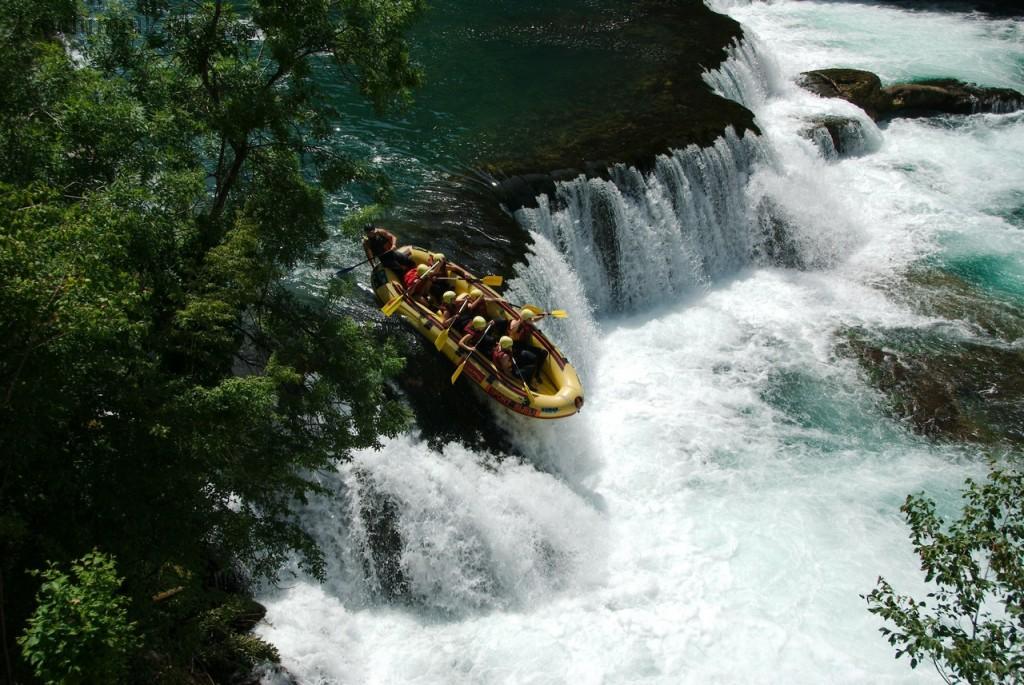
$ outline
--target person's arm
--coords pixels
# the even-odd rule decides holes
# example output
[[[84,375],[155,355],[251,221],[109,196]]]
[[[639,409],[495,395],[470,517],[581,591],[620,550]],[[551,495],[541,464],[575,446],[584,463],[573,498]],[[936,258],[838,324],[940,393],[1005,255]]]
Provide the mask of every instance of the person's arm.
[[[371,266],[375,266],[375,261],[374,256],[371,249],[369,245],[369,241],[364,238],[362,242],[363,249],[366,256]]]

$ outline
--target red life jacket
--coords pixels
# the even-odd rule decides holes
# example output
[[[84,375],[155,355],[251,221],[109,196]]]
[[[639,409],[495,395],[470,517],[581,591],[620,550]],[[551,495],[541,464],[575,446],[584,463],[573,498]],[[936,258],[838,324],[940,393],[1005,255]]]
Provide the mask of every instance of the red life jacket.
[[[403,282],[406,290],[410,289],[416,282],[418,279],[416,269],[409,269],[403,276]]]

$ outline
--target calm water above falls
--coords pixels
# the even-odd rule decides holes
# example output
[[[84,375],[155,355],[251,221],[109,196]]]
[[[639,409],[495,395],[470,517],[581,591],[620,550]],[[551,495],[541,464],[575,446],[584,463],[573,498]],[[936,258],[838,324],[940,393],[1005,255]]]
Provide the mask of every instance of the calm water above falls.
[[[752,37],[709,82],[754,109],[764,133],[760,139],[729,137],[713,150],[678,152],[645,178],[623,169],[613,182],[574,182],[559,189],[559,202],[519,213],[519,222],[534,233],[535,246],[510,289],[518,296],[571,309],[574,317],[547,325],[582,370],[589,397],[584,414],[549,426],[499,417],[524,458],[502,459],[454,444],[434,453],[411,435],[359,456],[330,479],[341,495],[308,506],[303,516],[330,556],[329,580],[324,586],[299,578],[264,597],[270,611],[262,633],[280,647],[285,665],[304,683],[855,683],[940,682],[935,673],[895,661],[858,595],[871,589],[879,573],[908,592],[921,588],[898,507],[906,493],[926,489],[950,512],[963,477],[979,473],[976,449],[925,442],[891,419],[856,365],[836,354],[837,332],[846,327],[925,327],[935,323],[896,302],[885,286],[912,263],[939,263],[1006,301],[1024,302],[1024,116],[1010,115],[892,122],[880,131],[868,122],[866,155],[829,163],[798,133],[807,117],[828,113],[858,116],[853,107],[812,97],[791,85],[800,70],[841,65],[872,69],[888,80],[945,75],[1024,90],[1024,46],[1019,23],[970,15],[904,11],[858,3],[773,2],[721,7],[743,23]],[[403,600],[386,601],[385,562],[372,552],[382,511],[402,537]],[[761,229],[766,209],[788,225],[801,270],[773,266]],[[614,266],[594,258],[598,241],[617,255]],[[664,247],[636,258],[649,242]]]

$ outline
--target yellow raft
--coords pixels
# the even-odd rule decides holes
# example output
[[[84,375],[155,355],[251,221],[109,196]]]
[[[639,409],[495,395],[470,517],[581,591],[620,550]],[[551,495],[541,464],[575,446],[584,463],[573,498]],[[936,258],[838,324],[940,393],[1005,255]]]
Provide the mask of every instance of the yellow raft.
[[[536,328],[530,344],[547,351],[547,357],[533,384],[534,390],[529,389],[518,379],[503,373],[481,352],[473,352],[460,375],[476,384],[490,397],[512,411],[534,418],[553,419],[571,416],[581,409],[584,401],[582,387],[576,372],[559,350]],[[404,291],[398,274],[378,264],[372,272],[371,282],[377,298],[383,304],[402,294],[402,300],[395,311],[406,319],[415,329],[432,343],[436,342],[443,329],[441,316],[426,304],[403,295]],[[488,320],[511,319],[518,317],[517,310],[491,288],[470,275],[466,280],[459,278],[449,281],[447,288],[460,294],[476,287],[485,294]],[[447,341],[439,351],[455,365],[462,363],[465,352],[456,344],[464,333],[451,329]],[[418,264],[428,262],[430,253],[422,248],[406,246],[401,249]]]

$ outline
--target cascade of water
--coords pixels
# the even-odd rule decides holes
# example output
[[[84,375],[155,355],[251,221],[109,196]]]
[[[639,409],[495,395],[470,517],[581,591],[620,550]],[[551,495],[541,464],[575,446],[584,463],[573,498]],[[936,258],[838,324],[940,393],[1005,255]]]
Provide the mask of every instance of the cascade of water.
[[[716,69],[705,71],[701,78],[719,95],[735,101],[752,110],[756,109],[782,90],[784,84],[779,66],[769,52],[761,47],[756,38],[751,35],[747,35],[742,38],[734,40],[726,49],[727,59]]]
[[[868,146],[880,143],[879,130],[849,103],[818,98],[793,86],[790,79],[804,69],[847,61],[833,46],[858,16],[869,35],[940,20],[941,33],[977,33],[980,21],[900,13],[862,4],[777,1],[746,6],[763,31],[764,45],[737,43],[709,83],[754,108],[763,137],[727,135],[705,151],[691,148],[660,158],[650,174],[617,167],[606,181],[576,179],[516,218],[533,233],[534,244],[508,289],[510,300],[568,309],[572,318],[542,324],[579,369],[589,396],[582,415],[546,424],[503,413],[500,421],[531,464],[450,445],[435,453],[408,435],[357,455],[332,478],[341,497],[312,500],[302,516],[328,555],[328,584],[302,582],[268,599],[269,621],[259,629],[281,648],[287,665],[303,682],[345,683],[654,682],[914,682],[928,677],[895,661],[857,594],[869,591],[879,573],[912,593],[917,571],[897,509],[907,491],[953,492],[965,474],[977,475],[957,447],[923,442],[883,415],[855,363],[835,359],[836,332],[848,326],[930,326],[873,285],[921,254],[936,231],[981,233],[1012,260],[1021,252],[1001,217],[1021,217],[1021,118],[983,116],[961,123],[892,122],[874,154],[830,159],[801,133],[819,114],[859,121]],[[903,37],[878,49],[894,71],[907,60]],[[752,268],[723,284],[720,276],[755,264],[826,268],[812,273]],[[646,308],[656,302],[664,307],[596,322],[591,314]],[[1003,51],[1012,41],[970,38],[960,53],[994,43]],[[713,286],[682,306],[671,295]],[[783,79],[762,51],[767,45],[786,67]],[[843,28],[815,38],[819,23]],[[745,6],[744,0],[716,0],[716,5]]]
[[[600,516],[561,482],[515,459],[498,460],[494,455],[479,454],[453,443],[439,453],[428,450],[410,436],[389,441],[381,451],[363,450],[335,473],[319,476],[334,496],[312,498],[300,513],[328,559],[326,590],[353,609],[392,600],[426,608],[445,616],[456,617],[474,611],[521,607],[570,583],[582,582],[600,570]]]
[[[560,349],[569,359],[592,393],[592,387],[588,380],[594,376],[592,372],[596,364],[596,351],[593,341],[599,337],[598,326],[594,320],[592,310],[579,277],[548,237],[535,231],[532,236],[534,241],[527,254],[525,264],[517,269],[517,276],[508,282],[505,295],[511,302],[535,304],[543,310],[564,309],[570,314],[566,319],[546,318],[543,323],[543,328],[552,340],[556,340]]]
[[[520,210],[516,217],[531,233],[557,246],[577,274],[596,313],[633,310],[700,287],[750,262],[762,242],[760,227],[745,198],[744,188],[754,163],[765,159],[764,148],[754,135],[737,136],[731,128],[709,148],[691,147],[658,157],[654,170],[645,176],[633,168],[618,166],[611,170],[611,180],[578,178],[558,185],[554,202],[542,197],[538,208]]]

